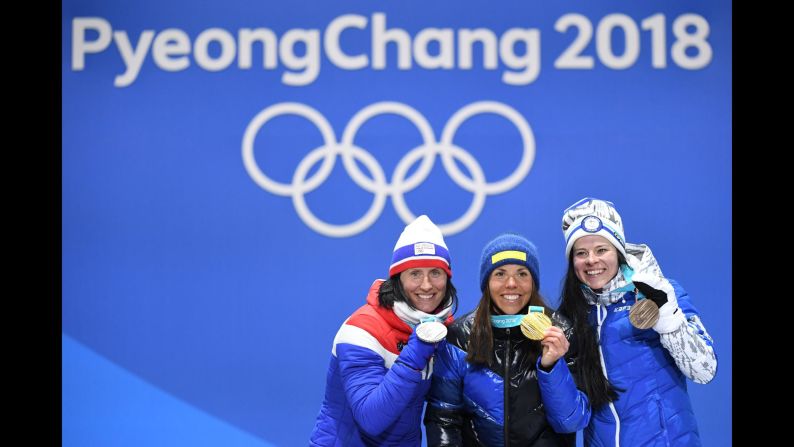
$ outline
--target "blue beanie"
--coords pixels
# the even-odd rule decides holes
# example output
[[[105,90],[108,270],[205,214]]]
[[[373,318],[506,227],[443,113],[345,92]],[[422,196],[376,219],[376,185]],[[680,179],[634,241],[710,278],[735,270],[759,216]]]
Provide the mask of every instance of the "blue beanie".
[[[480,279],[481,291],[485,291],[491,272],[498,267],[508,264],[513,264],[522,265],[526,267],[530,270],[536,290],[539,290],[539,262],[537,256],[537,250],[534,244],[522,236],[516,233],[503,233],[487,243],[482,252],[480,267]]]

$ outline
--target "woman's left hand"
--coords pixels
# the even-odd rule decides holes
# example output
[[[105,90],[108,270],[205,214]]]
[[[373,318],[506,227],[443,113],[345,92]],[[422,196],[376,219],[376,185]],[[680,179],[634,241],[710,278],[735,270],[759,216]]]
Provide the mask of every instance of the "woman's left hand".
[[[568,350],[570,345],[562,329],[555,326],[551,326],[544,332],[544,337],[541,341],[542,349],[541,366],[549,370],[561,356],[562,357]]]

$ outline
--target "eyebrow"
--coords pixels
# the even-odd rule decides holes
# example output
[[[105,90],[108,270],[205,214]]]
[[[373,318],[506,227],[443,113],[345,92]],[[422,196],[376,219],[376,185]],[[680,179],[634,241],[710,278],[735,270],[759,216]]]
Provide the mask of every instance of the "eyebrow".
[[[593,249],[606,248],[608,249],[610,245],[611,244],[604,243],[603,244],[599,244],[592,247]],[[581,248],[574,248],[573,251],[575,252],[583,250],[587,251],[587,249],[583,247],[579,247]]]

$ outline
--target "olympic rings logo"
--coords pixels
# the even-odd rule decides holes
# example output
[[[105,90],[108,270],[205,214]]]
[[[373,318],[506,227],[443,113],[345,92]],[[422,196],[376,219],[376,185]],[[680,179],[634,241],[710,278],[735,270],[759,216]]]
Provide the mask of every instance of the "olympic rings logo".
[[[503,193],[513,188],[526,177],[534,161],[535,151],[534,135],[527,121],[514,109],[502,103],[491,101],[479,101],[464,106],[449,119],[438,143],[431,127],[424,116],[409,106],[398,102],[380,102],[369,105],[353,116],[344,131],[341,141],[337,142],[331,126],[322,114],[306,105],[294,102],[279,103],[265,108],[254,117],[245,130],[242,146],[242,155],[245,168],[255,183],[270,193],[283,196],[291,196],[296,212],[306,225],[321,234],[332,237],[349,237],[366,230],[378,219],[385,205],[387,197],[391,197],[397,214],[407,224],[416,218],[405,203],[404,194],[419,186],[429,175],[439,154],[445,170],[456,184],[473,195],[473,199],[467,211],[455,221],[438,225],[443,234],[450,235],[464,230],[476,220],[484,205],[486,196]],[[284,114],[296,115],[307,119],[319,129],[324,141],[323,146],[314,149],[301,160],[294,173],[290,184],[280,183],[269,178],[260,168],[254,159],[254,140],[261,127],[271,119]],[[481,113],[492,113],[500,115],[512,122],[519,131],[523,145],[522,157],[516,169],[507,177],[492,183],[486,182],[481,166],[471,154],[453,143],[453,137],[462,123],[473,116]],[[373,202],[365,215],[350,224],[334,225],[320,220],[308,208],[304,195],[319,187],[331,174],[337,155],[340,155],[346,172],[358,186],[374,195]],[[359,128],[368,120],[380,114],[395,114],[410,120],[420,132],[423,143],[410,151],[399,161],[389,183],[381,166],[370,153],[354,144],[354,138]],[[471,172],[471,179],[463,174],[455,163],[455,158]],[[312,178],[305,178],[312,167],[321,160],[322,164]],[[406,178],[409,168],[420,159],[421,163],[412,176]],[[359,170],[356,159],[372,173],[371,179]]]

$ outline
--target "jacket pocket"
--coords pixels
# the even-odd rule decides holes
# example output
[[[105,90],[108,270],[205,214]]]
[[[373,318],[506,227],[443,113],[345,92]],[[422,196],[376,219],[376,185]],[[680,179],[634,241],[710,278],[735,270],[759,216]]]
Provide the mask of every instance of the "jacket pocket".
[[[662,432],[662,433],[666,434],[666,420],[662,402],[662,399],[658,395],[654,397],[657,406],[659,421],[659,426]]]

